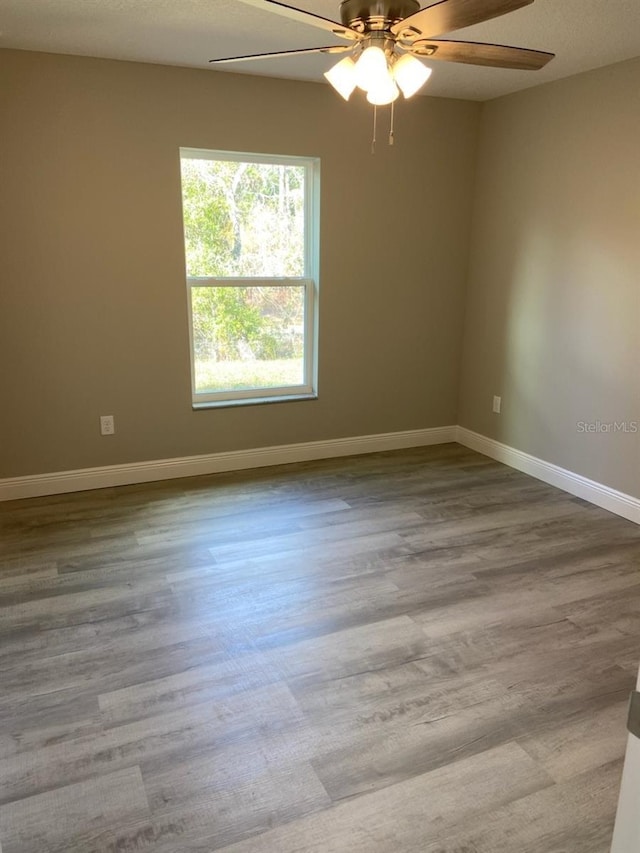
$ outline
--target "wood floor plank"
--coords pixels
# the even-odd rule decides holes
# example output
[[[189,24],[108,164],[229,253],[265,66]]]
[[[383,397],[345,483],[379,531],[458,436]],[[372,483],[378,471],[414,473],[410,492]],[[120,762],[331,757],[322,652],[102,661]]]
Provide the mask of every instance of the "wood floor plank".
[[[75,690],[80,693],[117,690],[125,688],[130,685],[168,676],[190,669],[228,659],[232,648],[238,651],[239,642],[234,648],[230,636],[218,632],[216,626],[211,626],[209,631],[204,628],[194,637],[181,637],[177,630],[166,634],[164,644],[146,646],[143,642],[134,644],[134,649],[117,648],[93,649],[88,652],[81,651],[68,653],[26,663],[23,671],[17,674],[12,672],[0,701],[0,708],[5,708],[21,696],[21,677],[32,684],[33,696],[63,691]]]
[[[122,615],[113,614],[112,618],[76,620],[69,620],[71,624],[62,623],[52,627],[34,624],[24,629],[13,629],[3,637],[0,646],[0,662],[5,668],[11,665],[7,662],[19,655],[22,663],[41,662],[69,653],[101,651],[124,647],[131,650],[132,654],[139,649],[152,648],[175,641],[185,641],[203,635],[206,626],[181,619],[172,597],[150,601],[151,607]]]
[[[349,541],[388,530],[395,532],[422,526],[424,522],[419,513],[403,511],[395,513],[384,511],[369,513],[365,519],[344,522],[337,525],[329,525],[318,528],[309,527],[303,530],[283,534],[267,539],[247,540],[229,544],[213,545],[210,549],[212,556],[221,562],[230,557],[235,561],[243,558],[248,559],[265,555],[270,557],[274,552],[281,554],[314,548],[328,549],[335,543],[339,545],[345,540]]]
[[[589,707],[586,713],[577,714],[565,723],[544,731],[518,738],[520,745],[558,782],[596,769],[618,759],[626,744],[627,737],[626,726],[628,703],[626,698],[596,710]]]
[[[515,853],[608,853],[611,841],[611,829],[617,803],[617,792],[622,766],[619,760],[561,784],[549,787],[517,799],[487,814],[481,822],[467,819],[451,831],[448,827],[420,849],[424,853]]]
[[[314,583],[309,583],[309,578],[280,582],[269,579],[241,583],[220,585],[215,580],[177,583],[171,587],[176,602],[183,612],[188,612],[193,621],[205,619],[214,609],[220,623],[238,626],[253,636],[266,635],[288,628],[293,629],[326,620],[328,614],[336,625],[341,614],[347,614],[378,606],[384,601],[396,601],[399,589],[389,580],[375,575],[349,578],[326,582],[320,578]],[[372,621],[363,614],[362,622]]]
[[[0,609],[0,635],[31,628],[39,630],[72,624],[77,624],[85,620],[87,612],[91,613],[96,621],[137,612],[152,607],[157,607],[161,599],[171,597],[171,592],[168,588],[151,590],[144,588],[136,589],[135,584],[131,583],[96,590],[80,591],[63,596],[39,598],[19,603],[15,603]]]
[[[0,803],[35,795],[68,782],[79,782],[97,773],[112,772],[153,757],[159,761],[194,748],[203,748],[221,738],[229,739],[255,736],[262,728],[265,732],[271,728],[278,731],[297,724],[300,719],[300,711],[289,690],[282,684],[275,684],[247,693],[238,694],[212,702],[199,703],[176,712],[159,715],[101,731],[97,734],[46,746],[40,749],[16,754],[0,761]]]
[[[142,681],[119,689],[100,694],[98,699],[102,722],[108,727],[167,713],[205,702],[214,702],[232,695],[255,689],[281,681],[281,673],[267,655],[259,652],[254,652],[244,655],[225,655],[213,663],[189,667],[174,674]]]
[[[38,555],[35,559],[31,559],[20,557],[12,559],[4,559],[0,560],[0,585],[16,583],[21,583],[33,579],[54,577],[58,575],[58,570],[56,561],[50,561]]]
[[[476,698],[467,706],[438,716],[427,708],[418,713],[415,709],[406,716],[384,713],[382,718],[361,723],[358,716],[335,712],[315,720],[313,728],[314,744],[312,764],[323,784],[335,801],[386,787],[513,740],[515,734],[510,721],[521,705],[518,697],[499,693],[497,697],[485,699]],[[492,694],[489,689],[484,695]],[[482,690],[476,696],[483,696]]]
[[[220,849],[241,853],[602,853],[608,850],[625,739],[624,712],[640,658],[640,527],[464,448],[448,445],[32,499],[0,505],[0,842],[2,853],[211,853]]]
[[[350,628],[295,642],[283,642],[280,634],[267,636],[257,645],[269,654],[269,659],[278,667],[283,679],[288,680],[304,676],[311,680],[325,680],[340,679],[357,673],[383,669],[422,657],[428,653],[429,642],[423,631],[408,616],[400,616]]]
[[[332,802],[309,763],[287,763],[272,768],[257,750],[216,750],[209,754],[204,754],[193,760],[177,761],[163,773],[145,772],[145,787],[148,792],[152,814],[148,822],[152,837],[161,840],[158,849],[182,849],[181,844],[203,849],[216,850],[281,824],[286,824],[329,807]],[[127,850],[128,838],[139,833],[139,825],[130,829],[124,828],[118,834],[118,843]]]
[[[346,800],[324,811],[226,848],[229,853],[271,853],[276,850],[282,853],[303,850],[308,853],[386,853],[391,850],[422,851],[430,834],[470,817],[480,815],[549,785],[551,781],[538,765],[514,744],[508,744],[421,775],[377,792]]]
[[[233,559],[229,558],[222,562],[213,559],[207,551],[208,560],[197,566],[168,572],[167,579],[169,583],[201,577],[206,580],[214,573],[217,581],[235,583],[239,577],[248,582],[260,578],[270,578],[274,581],[301,578],[338,578],[350,575],[381,571],[386,564],[386,557],[404,545],[398,533],[393,531],[339,541],[328,548],[322,546],[312,549],[302,549],[282,554],[277,552],[257,557]]]
[[[103,833],[114,823],[140,818],[149,813],[148,803],[139,767],[134,766],[75,784],[53,789],[0,807],[0,839],[3,853],[84,853],[99,844]]]
[[[148,515],[137,518],[144,521],[146,528],[137,532],[136,537],[140,544],[144,544],[191,541],[207,532],[214,534],[216,541],[223,542],[249,538],[256,539],[273,534],[273,530],[294,529],[315,516],[333,520],[351,509],[349,504],[338,498],[324,500],[273,502],[259,507],[253,502],[244,510],[235,503],[195,505],[190,503],[177,508],[172,506],[161,516],[156,510],[150,519]]]

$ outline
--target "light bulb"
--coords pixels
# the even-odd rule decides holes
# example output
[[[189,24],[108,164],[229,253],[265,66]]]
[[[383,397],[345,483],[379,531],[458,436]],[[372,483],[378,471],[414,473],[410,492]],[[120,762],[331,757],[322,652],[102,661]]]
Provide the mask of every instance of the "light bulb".
[[[341,60],[324,74],[327,80],[340,95],[347,101],[356,86],[355,71],[356,65],[350,56]]]
[[[379,106],[390,104],[398,98],[399,94],[399,90],[390,73],[387,72],[386,79],[380,81],[376,85],[369,89],[366,97],[368,102],[374,105]]]
[[[405,53],[394,65],[392,71],[395,81],[402,91],[405,98],[409,98],[414,94],[424,85],[431,74],[431,69],[422,64],[418,59],[411,55]]]
[[[381,85],[388,75],[387,60],[383,50],[376,46],[369,46],[363,52],[356,63],[355,70],[355,80],[357,86],[367,92],[373,87],[377,85]]]

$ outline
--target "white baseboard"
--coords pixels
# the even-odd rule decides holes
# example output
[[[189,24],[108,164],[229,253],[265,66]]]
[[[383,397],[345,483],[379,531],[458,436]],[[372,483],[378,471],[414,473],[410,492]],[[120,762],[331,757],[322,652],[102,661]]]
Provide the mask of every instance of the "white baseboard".
[[[640,525],[640,499],[628,495],[460,426],[440,427],[269,447],[59,472],[0,480],[0,501],[10,500],[231,471],[423,446],[457,442],[636,523]]]
[[[609,487],[487,437],[462,427],[458,426],[456,430],[456,440],[461,444],[556,487],[636,523],[640,525],[640,499],[634,497]]]
[[[0,480],[0,501],[18,499],[207,474],[353,455],[454,442],[456,438],[456,426],[432,428],[276,446],[169,459],[158,460],[18,477]]]

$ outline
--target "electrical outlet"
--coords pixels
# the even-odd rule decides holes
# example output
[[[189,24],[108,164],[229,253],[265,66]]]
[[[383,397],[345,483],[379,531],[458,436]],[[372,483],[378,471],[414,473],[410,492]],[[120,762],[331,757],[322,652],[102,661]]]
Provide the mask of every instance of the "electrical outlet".
[[[115,431],[114,420],[113,415],[105,415],[100,417],[100,429],[102,435],[113,435]]]
[[[495,413],[500,414],[501,410],[501,397],[499,396],[493,396],[493,413]]]

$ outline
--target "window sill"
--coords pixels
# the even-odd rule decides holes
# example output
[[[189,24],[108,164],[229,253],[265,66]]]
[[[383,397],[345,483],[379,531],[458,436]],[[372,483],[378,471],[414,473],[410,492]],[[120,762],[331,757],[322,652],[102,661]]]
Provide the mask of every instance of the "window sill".
[[[258,397],[242,399],[200,402],[196,402],[192,403],[192,409],[196,411],[208,409],[229,408],[242,406],[265,405],[263,404],[294,402],[313,400],[319,399],[316,392],[311,394],[290,395],[267,397]]]

